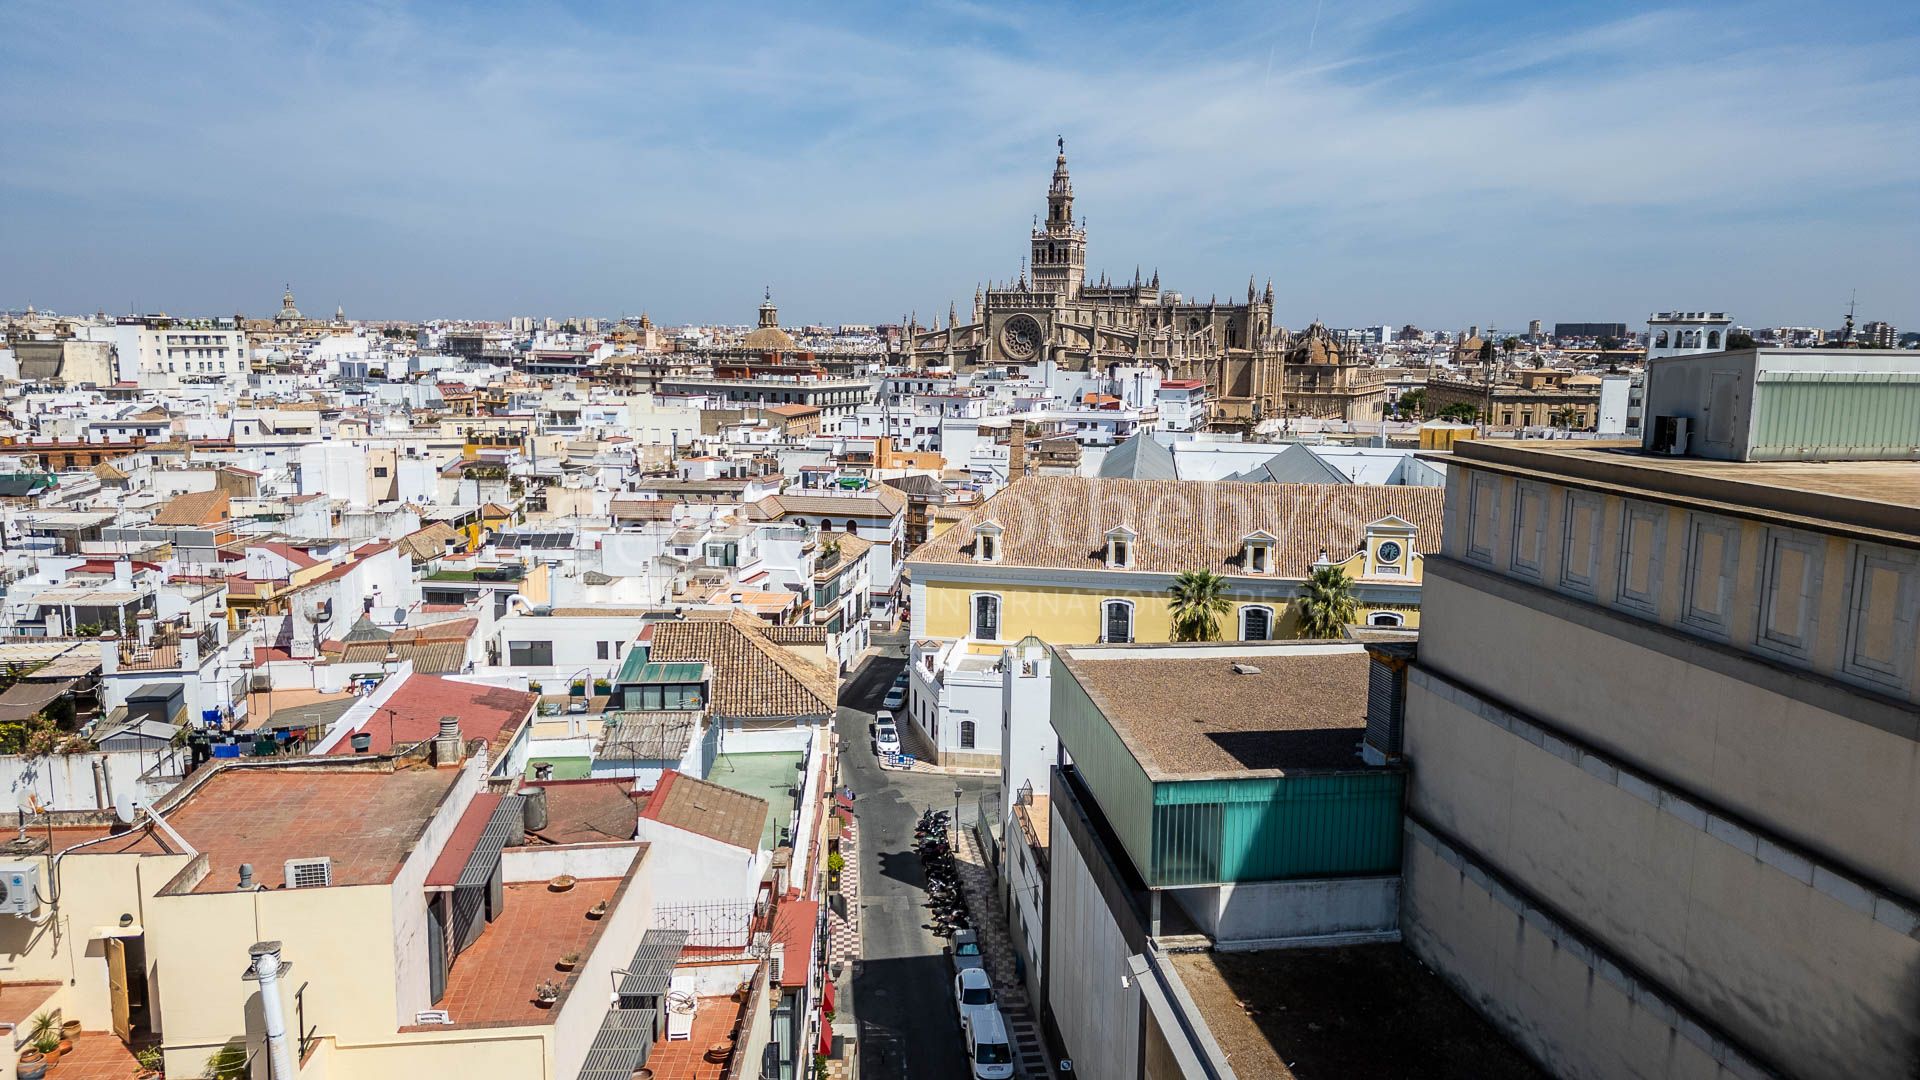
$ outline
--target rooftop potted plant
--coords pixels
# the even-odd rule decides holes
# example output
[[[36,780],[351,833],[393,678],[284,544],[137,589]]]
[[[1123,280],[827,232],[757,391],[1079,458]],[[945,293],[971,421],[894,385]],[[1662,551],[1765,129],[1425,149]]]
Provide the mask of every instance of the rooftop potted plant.
[[[558,962],[558,969],[564,971],[572,971],[577,967],[582,955],[576,950],[563,955]]]
[[[155,1080],[163,1075],[163,1056],[158,1046],[149,1046],[136,1052],[134,1056],[139,1069],[135,1076],[135,1080]]]
[[[557,1002],[559,994],[559,987],[552,980],[544,980],[535,987],[535,1002],[542,1006],[550,1006]]]
[[[590,919],[598,919],[603,917],[607,914],[608,908],[608,902],[604,899],[596,902],[588,911],[587,914]]]

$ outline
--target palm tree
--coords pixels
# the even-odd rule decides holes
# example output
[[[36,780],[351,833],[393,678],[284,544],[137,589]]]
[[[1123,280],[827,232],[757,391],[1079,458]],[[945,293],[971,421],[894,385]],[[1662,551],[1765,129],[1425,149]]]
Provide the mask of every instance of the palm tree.
[[[1188,570],[1180,573],[1169,588],[1174,640],[1180,641],[1214,641],[1220,638],[1219,618],[1230,610],[1230,605],[1224,594],[1226,586],[1224,578],[1208,570]]]
[[[1356,621],[1358,605],[1352,591],[1352,581],[1343,569],[1337,566],[1323,566],[1315,569],[1303,587],[1298,604],[1301,637],[1324,639],[1342,637],[1345,627]]]

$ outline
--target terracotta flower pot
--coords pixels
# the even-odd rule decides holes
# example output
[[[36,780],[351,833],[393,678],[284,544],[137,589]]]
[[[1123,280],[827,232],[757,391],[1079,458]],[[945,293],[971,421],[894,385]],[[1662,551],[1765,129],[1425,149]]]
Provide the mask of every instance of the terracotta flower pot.
[[[76,1020],[70,1020],[63,1023],[61,1030],[63,1038],[72,1041],[77,1041],[82,1033],[82,1023]]]

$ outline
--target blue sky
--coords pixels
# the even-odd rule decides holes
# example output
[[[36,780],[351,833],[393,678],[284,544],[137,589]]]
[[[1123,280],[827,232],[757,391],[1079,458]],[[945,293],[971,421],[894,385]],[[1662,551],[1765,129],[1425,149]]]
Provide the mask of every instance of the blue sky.
[[[1524,319],[1637,321],[1658,307],[1714,307],[1747,323],[1836,325],[1856,288],[1862,316],[1920,327],[1920,7],[1907,0],[1841,4],[1373,3],[1005,5],[974,0],[844,5],[426,5],[82,4],[10,0],[0,7],[0,307],[267,314],[289,280],[306,310],[372,318],[652,313],[659,322],[749,321],[763,285],[772,285],[785,321],[882,321],[967,308],[977,281],[1014,277],[1051,168],[1054,136],[1065,135],[1094,270],[1130,277],[1137,263],[1188,294],[1243,294],[1248,275],[1274,279],[1282,323],[1524,326]]]

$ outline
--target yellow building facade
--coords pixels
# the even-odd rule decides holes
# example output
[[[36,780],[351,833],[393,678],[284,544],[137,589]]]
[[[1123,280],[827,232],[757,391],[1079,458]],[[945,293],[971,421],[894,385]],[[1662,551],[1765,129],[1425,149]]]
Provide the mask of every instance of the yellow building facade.
[[[920,639],[967,640],[969,650],[986,655],[1029,634],[1051,644],[1171,641],[1171,587],[1182,570],[1208,570],[1223,578],[1229,609],[1217,622],[1221,640],[1263,640],[1297,636],[1299,590],[1317,566],[1338,566],[1353,580],[1357,625],[1417,629],[1424,554],[1440,544],[1442,490],[1431,488],[1033,477],[1022,479],[936,536],[910,557],[913,633]]]

